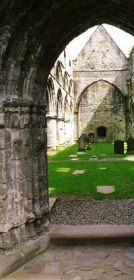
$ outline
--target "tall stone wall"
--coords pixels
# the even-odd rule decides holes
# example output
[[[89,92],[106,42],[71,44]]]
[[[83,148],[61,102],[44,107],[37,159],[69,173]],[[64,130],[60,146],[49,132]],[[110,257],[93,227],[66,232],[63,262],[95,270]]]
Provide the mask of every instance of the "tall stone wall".
[[[129,74],[129,69],[128,60],[123,53],[110,36],[107,32],[103,26],[98,26],[93,34],[73,63],[74,96],[75,102],[74,112],[75,118],[75,125],[74,138],[77,139],[82,131],[89,130],[96,130],[97,125],[110,125],[109,121],[111,118],[113,120],[111,124],[111,137],[109,133],[110,138],[115,138],[119,137],[124,139],[126,135],[126,122],[125,115],[127,104],[126,100],[128,95],[127,77]],[[121,107],[121,112],[119,109],[119,115],[117,116],[116,103],[121,101],[122,106]],[[90,100],[87,99],[88,108],[84,107],[83,101],[86,93]],[[99,87],[99,92],[93,89],[98,85],[106,85]],[[112,86],[116,94],[110,96],[111,88],[113,92]],[[100,108],[100,103],[105,106]],[[94,120],[91,123],[91,118],[90,114]],[[119,97],[121,92],[123,97]],[[108,120],[105,120],[107,114]],[[86,124],[90,121],[90,125]],[[116,117],[118,122],[116,124]],[[115,108],[115,115],[114,112],[114,106]],[[100,112],[103,107],[102,113]],[[104,113],[105,117],[102,117]],[[84,118],[86,123],[84,124]],[[88,129],[85,127],[88,126]],[[85,113],[81,113],[85,111]]]
[[[126,127],[125,126],[125,106],[124,99],[121,93],[115,87],[108,83],[103,81],[98,81],[90,86],[84,91],[82,95],[79,103],[78,120],[78,137],[85,132],[88,136],[89,133],[93,133],[95,137],[95,140],[102,140],[97,134],[97,129],[100,127],[106,127],[106,136],[103,140],[111,141],[116,139],[125,140]]]
[[[126,113],[127,131],[127,136],[129,137],[131,136],[134,140],[134,48],[133,48],[130,55],[129,60],[129,73],[127,77],[128,95],[126,99]]]
[[[47,95],[47,145],[48,149],[56,149],[71,144],[73,140],[73,107],[74,103],[73,94],[73,83],[72,78],[68,72],[66,70],[62,63],[58,60],[55,64],[48,78]]]

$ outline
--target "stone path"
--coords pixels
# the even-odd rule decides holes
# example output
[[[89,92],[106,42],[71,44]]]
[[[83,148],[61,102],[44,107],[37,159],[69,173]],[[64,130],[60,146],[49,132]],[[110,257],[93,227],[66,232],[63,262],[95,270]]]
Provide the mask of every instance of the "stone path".
[[[58,280],[134,280],[134,247],[126,244],[114,244],[110,245],[71,246],[58,246],[50,245],[49,249],[25,265],[25,266],[14,273],[3,279],[8,280]]]

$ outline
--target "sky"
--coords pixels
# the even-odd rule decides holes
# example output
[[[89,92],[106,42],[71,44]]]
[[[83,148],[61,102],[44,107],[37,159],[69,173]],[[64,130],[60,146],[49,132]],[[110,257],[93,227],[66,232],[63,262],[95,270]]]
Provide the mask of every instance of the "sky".
[[[120,29],[110,25],[104,24],[103,25],[108,32],[127,57],[128,57],[131,50],[134,44],[134,37]],[[71,41],[67,47],[67,51],[71,59],[75,59],[76,57],[82,49],[83,47],[89,39],[97,27],[97,26],[94,27],[89,29],[85,32]]]

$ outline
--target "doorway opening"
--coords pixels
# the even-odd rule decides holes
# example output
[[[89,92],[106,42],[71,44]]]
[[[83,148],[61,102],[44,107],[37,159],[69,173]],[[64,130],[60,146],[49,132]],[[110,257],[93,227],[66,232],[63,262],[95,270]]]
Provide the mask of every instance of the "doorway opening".
[[[105,126],[101,126],[97,128],[97,137],[100,138],[106,138],[107,136],[107,128]]]

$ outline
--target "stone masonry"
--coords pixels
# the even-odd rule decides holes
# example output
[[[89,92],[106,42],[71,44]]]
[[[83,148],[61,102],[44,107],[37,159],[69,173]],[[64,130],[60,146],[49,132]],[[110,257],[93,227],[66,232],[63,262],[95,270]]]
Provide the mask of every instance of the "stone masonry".
[[[113,40],[103,26],[98,26],[98,27],[93,34],[73,63],[73,73],[75,106],[75,140],[83,133],[89,134],[90,133],[94,133],[96,141],[102,138],[97,135],[97,129],[100,127],[105,127],[107,131],[105,139],[110,141],[116,139],[120,139],[125,140],[126,136],[126,120],[125,116],[126,106],[126,97],[128,93],[126,77],[128,77],[129,70],[128,61],[126,57]]]

